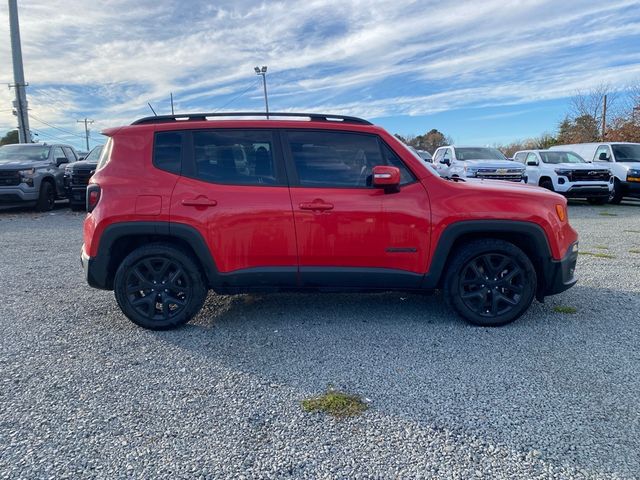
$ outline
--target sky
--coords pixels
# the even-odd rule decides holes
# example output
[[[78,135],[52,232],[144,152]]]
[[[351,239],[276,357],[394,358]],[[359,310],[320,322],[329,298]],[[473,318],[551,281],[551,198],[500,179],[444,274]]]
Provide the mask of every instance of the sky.
[[[567,111],[571,96],[604,83],[620,91],[640,81],[640,1],[610,0],[605,1],[491,0],[473,1],[331,0],[279,1],[141,0],[18,0],[25,75],[31,127],[41,141],[64,141],[83,148],[85,127],[76,120],[92,118],[91,146],[104,142],[99,130],[150,115],[149,101],[158,113],[170,113],[169,93],[173,91],[176,112],[213,111],[263,111],[264,105],[261,80],[254,72],[255,65],[268,65],[267,81],[270,110],[316,112],[362,116],[396,134],[421,134],[434,127],[451,136],[456,143],[484,145],[509,142],[553,131]],[[7,1],[0,6],[0,84],[13,83]],[[13,91],[5,87],[0,88],[0,135],[17,125],[11,111]]]

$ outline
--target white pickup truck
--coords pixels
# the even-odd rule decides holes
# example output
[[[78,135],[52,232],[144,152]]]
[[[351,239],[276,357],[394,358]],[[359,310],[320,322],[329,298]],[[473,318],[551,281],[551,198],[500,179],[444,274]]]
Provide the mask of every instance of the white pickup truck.
[[[569,198],[586,198],[591,204],[602,204],[606,203],[613,188],[613,178],[608,168],[587,162],[581,157],[572,151],[548,150],[523,150],[515,153],[514,160],[526,166],[527,183],[543,187],[561,194]]]
[[[550,150],[558,150],[575,152],[587,161],[604,168],[608,168],[614,177],[612,188],[609,198],[610,203],[619,204],[624,197],[631,197],[640,198],[640,143],[612,142],[605,142],[601,143],[592,143],[574,144],[553,146]]]
[[[434,153],[432,162],[435,169],[442,177],[459,178],[471,178],[501,180],[517,182],[522,182],[525,174],[525,169],[523,165],[507,159],[498,149],[486,147],[468,147],[446,146],[437,149]]]

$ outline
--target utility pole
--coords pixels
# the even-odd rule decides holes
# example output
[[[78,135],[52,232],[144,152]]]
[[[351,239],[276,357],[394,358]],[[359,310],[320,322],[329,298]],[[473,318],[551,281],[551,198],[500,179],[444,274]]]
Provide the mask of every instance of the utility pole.
[[[89,152],[89,132],[88,125],[94,123],[94,121],[89,119],[85,117],[83,120],[78,120],[77,123],[84,123],[85,130],[86,148],[87,152]]]
[[[17,4],[17,0],[8,0],[10,27],[10,31],[12,54],[14,78],[14,83],[8,86],[15,88],[16,96],[14,103],[18,124],[19,143],[32,143],[28,117],[28,107],[25,88],[28,84],[25,83],[23,66]]]
[[[601,134],[602,138],[601,142],[605,140],[606,130],[606,124],[607,104],[607,96],[605,93],[603,100],[603,105],[602,126],[602,132]]]
[[[262,76],[263,84],[264,97],[265,101],[266,113],[266,118],[269,119],[269,109],[267,91],[266,80],[267,66],[262,66],[261,68],[256,66],[254,69],[257,75]]]
[[[170,94],[171,110],[172,115],[174,115],[174,108],[173,95],[171,91]]]

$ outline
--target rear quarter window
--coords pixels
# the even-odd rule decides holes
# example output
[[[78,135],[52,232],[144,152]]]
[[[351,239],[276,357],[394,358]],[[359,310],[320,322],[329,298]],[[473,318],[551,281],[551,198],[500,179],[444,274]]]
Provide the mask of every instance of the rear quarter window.
[[[183,138],[185,132],[159,132],[154,135],[153,164],[159,169],[176,174],[180,174],[182,166]]]
[[[110,160],[113,146],[113,138],[109,138],[107,142],[102,150],[100,158],[97,165],[96,170],[97,171],[105,167]]]

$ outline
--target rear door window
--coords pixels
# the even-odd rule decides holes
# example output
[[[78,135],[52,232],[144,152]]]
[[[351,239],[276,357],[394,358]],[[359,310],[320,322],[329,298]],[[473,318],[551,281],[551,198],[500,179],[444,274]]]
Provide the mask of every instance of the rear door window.
[[[185,132],[181,131],[167,132],[160,132],[156,133],[154,139],[153,162],[156,167],[162,170],[177,174],[180,174],[182,166],[183,140]]]
[[[286,184],[276,153],[276,144],[274,134],[271,130],[195,130],[191,132],[193,152],[192,174],[195,178],[212,183],[265,186]]]

